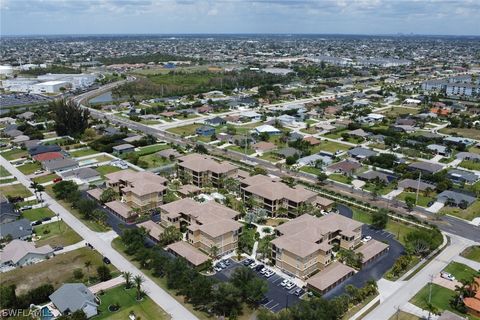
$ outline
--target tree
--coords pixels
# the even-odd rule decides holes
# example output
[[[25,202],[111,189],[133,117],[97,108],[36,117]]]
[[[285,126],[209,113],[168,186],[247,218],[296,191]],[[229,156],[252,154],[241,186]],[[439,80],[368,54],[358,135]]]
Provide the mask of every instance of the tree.
[[[95,129],[91,128],[86,128],[84,132],[82,138],[85,141],[89,141],[93,140],[96,136],[96,134]]]
[[[160,245],[165,246],[172,243],[176,242],[182,239],[182,233],[174,226],[170,226],[166,228],[165,228],[164,232],[160,235],[159,242]]]
[[[254,305],[258,305],[264,298],[268,290],[268,286],[267,281],[263,279],[258,277],[255,277],[248,282],[247,283],[245,287],[244,298],[244,299]]]
[[[94,200],[84,199],[80,199],[82,200],[78,201],[77,206],[76,206],[78,210],[83,216],[86,220],[92,219],[93,215],[93,211],[97,208],[97,204]]]
[[[108,222],[107,221],[108,217],[106,212],[100,209],[95,209],[92,213],[92,217],[98,222],[104,225]]]
[[[322,172],[317,174],[317,181],[319,184],[323,184],[328,177],[324,172]]]
[[[210,255],[215,258],[215,256],[216,258],[219,252],[219,250],[218,246],[214,245],[213,244],[210,248]]]
[[[111,273],[110,269],[106,266],[104,265],[100,265],[102,266],[97,267],[97,274],[101,282],[106,281],[111,279]]]
[[[407,195],[405,198],[405,202],[409,211],[413,210],[413,207],[414,209],[416,205],[416,201],[415,197],[411,196],[412,195]]]
[[[14,285],[7,286],[1,285],[0,288],[0,307],[1,309],[12,308],[16,306],[17,302],[16,290],[16,286]]]
[[[405,236],[405,248],[408,253],[416,255],[425,256],[435,249],[439,247],[443,240],[443,237],[438,229],[418,229],[412,231]]]
[[[251,174],[252,175],[267,175],[267,170],[261,167],[257,166],[255,167],[254,168]]]
[[[208,277],[201,275],[197,275],[190,284],[185,291],[185,295],[188,301],[193,305],[197,307],[201,306],[204,309],[213,302],[213,286],[214,280]]]
[[[80,268],[76,268],[75,270],[74,268],[73,274],[74,278],[78,280],[83,278],[84,275],[81,269]]]
[[[141,300],[142,298],[142,292],[143,294],[141,287],[145,280],[141,275],[137,275],[133,278],[133,282],[135,286],[137,293],[137,298],[136,296],[137,301]]]
[[[242,308],[241,291],[237,287],[232,284],[228,282],[220,283],[214,295],[214,300],[213,309],[216,314],[220,315],[234,318],[240,314]]]
[[[376,229],[383,229],[386,227],[388,220],[388,210],[384,209],[385,208],[380,208],[372,214],[372,226]]]
[[[90,268],[92,264],[90,260],[88,260],[84,262],[84,265],[87,270],[87,281],[89,284],[90,280]]]
[[[75,104],[67,102],[64,100],[54,100],[48,105],[53,109],[54,115],[55,126],[55,130],[59,136],[63,136],[67,135],[75,137],[80,137],[88,127],[88,122],[90,113],[87,109],[83,109],[74,105]]]
[[[125,280],[125,288],[129,290],[132,285],[132,273],[127,271],[126,271],[122,273],[122,276]]]
[[[115,200],[118,194],[113,188],[108,188],[104,190],[100,196],[100,201],[102,204],[113,201]]]
[[[55,197],[61,200],[66,199],[72,194],[77,191],[78,191],[78,187],[77,184],[72,181],[61,181],[53,185],[52,189],[55,195]]]
[[[130,228],[124,230],[122,235],[121,239],[126,248],[125,252],[129,255],[132,255],[139,250],[144,247],[145,240],[147,232],[146,232],[145,228]]]

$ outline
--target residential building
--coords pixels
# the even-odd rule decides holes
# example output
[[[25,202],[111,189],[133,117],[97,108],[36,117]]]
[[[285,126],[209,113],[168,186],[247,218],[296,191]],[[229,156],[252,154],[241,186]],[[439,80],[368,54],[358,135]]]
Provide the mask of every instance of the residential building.
[[[463,206],[467,207],[471,205],[472,203],[476,201],[476,197],[473,195],[468,194],[450,190],[446,190],[437,195],[437,201],[439,201],[445,203],[445,205],[462,207]]]
[[[277,147],[276,145],[270,142],[261,141],[257,143],[256,143],[251,146],[256,152],[260,152],[261,153],[271,151],[276,149]]]
[[[355,249],[355,253],[362,255],[362,267],[363,267],[373,262],[388,252],[389,248],[388,244],[372,239],[366,243]]]
[[[218,116],[213,118],[205,120],[205,123],[212,126],[219,126],[224,125],[226,124],[226,120]]]
[[[66,157],[60,152],[45,152],[47,153],[43,153],[33,156],[33,158],[35,161],[42,162],[47,161],[60,159],[64,159]]]
[[[13,239],[18,239],[25,240],[31,237],[33,230],[32,226],[30,221],[24,218],[22,219],[16,220],[8,223],[0,224],[0,239],[5,239],[8,235]]]
[[[278,129],[270,125],[262,125],[260,126],[255,128],[254,131],[255,133],[259,134],[266,133],[270,135],[277,135],[281,134],[281,131]]]
[[[15,208],[14,204],[10,203],[1,193],[0,196],[0,224],[2,224],[12,222],[16,220],[20,217],[20,212]]]
[[[166,250],[175,256],[181,257],[185,259],[190,265],[196,268],[201,269],[210,259],[208,256],[190,244],[184,241],[179,241],[166,246]]]
[[[209,254],[212,254],[212,248],[216,248],[216,255],[222,255],[232,251],[237,248],[239,234],[242,232],[242,224],[236,221],[239,217],[240,213],[213,201],[209,201],[200,203],[190,198],[185,198],[160,206],[162,227],[174,226],[177,228],[187,228],[187,242],[196,247]]]
[[[46,245],[41,247],[36,248],[33,242],[29,242],[17,239],[14,239],[5,246],[0,257],[1,265],[8,266],[24,266],[36,263],[44,260],[52,256],[53,256],[54,251],[50,245]]]
[[[58,310],[64,315],[68,315],[80,310],[84,312],[87,318],[91,318],[99,313],[97,309],[99,302],[93,293],[82,283],[66,283],[49,296],[49,298]]]
[[[119,171],[105,175],[107,187],[111,187],[121,194],[124,202],[128,205],[143,210],[153,209],[159,206],[163,201],[163,197],[168,187],[166,187],[168,180],[152,172],[145,171],[141,172],[136,172],[127,168],[127,170]]]
[[[473,172],[457,169],[452,169],[448,171],[447,176],[449,179],[456,183],[460,183],[473,184],[479,180],[480,179],[478,175]]]
[[[194,154],[191,154],[178,158],[178,162],[177,175],[182,179],[190,182],[199,187],[203,187],[206,185],[211,184],[215,187],[222,187],[224,179],[236,177],[237,171],[237,167],[226,161],[217,161],[208,155]]]
[[[260,207],[266,210],[270,216],[277,216],[277,214],[283,210],[290,215],[293,216],[297,215],[300,208],[306,204],[310,204],[314,205],[318,196],[315,192],[308,190],[301,186],[290,187],[277,179],[273,179],[264,175],[254,175],[256,176],[249,177],[241,181],[241,191],[243,200],[247,202],[250,201],[255,205]]]
[[[44,161],[42,163],[42,167],[46,170],[50,171],[51,172],[59,172],[78,168],[78,162],[74,160],[67,158],[62,158],[60,159],[56,159]]]
[[[477,277],[474,279],[475,283],[474,288],[476,288],[475,291],[476,291],[474,296],[472,297],[467,297],[463,299],[466,308],[468,313],[476,317],[480,317],[480,278],[478,277]]]
[[[59,152],[62,150],[60,146],[56,145],[35,145],[28,149],[29,154],[30,154],[32,157],[43,153],[52,152]]]
[[[99,172],[89,167],[82,167],[84,168],[80,168],[72,170],[59,173],[59,174],[63,179],[64,180],[72,180],[79,184],[89,183],[93,181],[100,180],[101,176]]]
[[[375,151],[361,147],[355,147],[347,152],[350,156],[358,160],[363,160],[367,159],[372,156],[376,156],[378,154]]]
[[[355,171],[362,167],[363,166],[359,163],[355,161],[346,160],[344,161],[338,162],[331,165],[327,167],[328,170],[334,173],[341,173],[345,175],[352,175],[356,172]]]
[[[403,188],[407,191],[416,191],[417,189],[420,191],[425,191],[428,189],[433,190],[435,189],[435,185],[421,181],[410,179],[404,179],[400,181],[399,180],[398,186],[399,188]]]
[[[132,210],[132,208],[125,203],[117,200],[116,200],[109,202],[105,203],[105,206],[108,211],[115,215],[123,221],[127,223],[132,223],[138,215],[137,213]]]
[[[412,171],[421,171],[422,173],[429,174],[434,174],[442,170],[444,166],[435,163],[425,162],[415,162],[408,165],[408,168]]]
[[[435,144],[431,144],[426,146],[427,149],[439,155],[446,156],[448,157],[450,154],[450,150],[448,147],[441,145]]]
[[[321,294],[324,294],[331,290],[341,283],[349,278],[355,274],[355,270],[352,268],[339,262],[333,262],[324,269],[312,277],[307,280],[307,287]]]
[[[114,154],[121,155],[126,153],[133,152],[135,148],[136,147],[132,145],[127,143],[125,144],[123,144],[115,146],[112,149]]]
[[[207,126],[203,126],[196,129],[196,134],[200,136],[211,136],[215,134],[215,128],[213,127]]]
[[[164,230],[164,228],[157,223],[151,220],[147,220],[147,221],[140,223],[137,224],[138,227],[143,228],[147,231],[147,234],[150,239],[154,242],[159,242],[161,234],[163,234]]]
[[[287,273],[300,278],[306,278],[315,272],[322,269],[332,262],[332,250],[334,243],[345,249],[352,249],[361,242],[362,231],[361,228],[363,224],[354,220],[345,217],[338,214],[331,214],[318,218],[308,214],[304,214],[279,226],[276,229],[277,238],[271,241],[272,247],[272,260],[275,266]]]
[[[383,172],[372,170],[366,172],[358,174],[357,177],[358,179],[366,181],[372,181],[377,180],[385,184],[390,184],[388,183],[392,182],[395,178],[396,177],[390,174],[387,174]]]

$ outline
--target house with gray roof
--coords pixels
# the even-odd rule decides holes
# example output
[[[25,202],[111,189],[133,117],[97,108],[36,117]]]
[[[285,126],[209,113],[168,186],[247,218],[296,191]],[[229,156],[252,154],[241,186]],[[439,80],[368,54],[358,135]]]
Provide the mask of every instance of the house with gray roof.
[[[12,222],[16,220],[20,217],[20,214],[18,210],[16,210],[14,205],[8,201],[5,197],[1,196],[0,197],[0,224]]]
[[[357,176],[360,180],[369,181],[378,180],[386,184],[387,184],[394,180],[395,176],[384,173],[379,171],[372,170],[370,171],[358,174]]]
[[[0,224],[0,239],[3,239],[9,235],[14,239],[21,239],[23,240],[31,237],[33,229],[32,230],[31,222],[24,218],[22,219],[13,221],[8,223]]]
[[[297,155],[298,156],[302,155],[301,154],[301,151],[297,149],[290,147],[286,147],[279,150],[275,151],[275,153],[285,158]]]
[[[314,154],[304,157],[303,157],[297,160],[297,164],[304,166],[315,166],[315,164],[319,161],[323,162],[322,163],[322,167],[328,165],[332,164],[332,158],[330,157],[318,154]]]
[[[444,167],[438,164],[426,162],[415,162],[408,165],[408,166],[411,171],[420,171],[427,174],[433,174],[438,172],[442,170],[443,168]]]
[[[114,154],[119,154],[119,155],[131,152],[133,152],[135,148],[136,147],[131,144],[127,143],[125,144],[121,144],[113,147],[112,149]]]
[[[52,256],[53,256],[54,251],[50,245],[46,245],[41,247],[35,247],[34,243],[16,239],[13,240],[4,247],[0,259],[1,265],[16,266],[23,266],[28,265],[42,261]]]
[[[28,149],[29,154],[33,157],[33,156],[44,153],[51,152],[58,152],[62,151],[61,147],[57,145],[43,145],[39,144],[41,145],[35,145]]]
[[[79,310],[82,310],[88,318],[92,317],[98,314],[98,300],[92,292],[82,283],[68,283],[63,285],[52,294],[49,297],[52,302],[61,313],[65,315],[71,314]]]
[[[452,169],[448,171],[447,176],[448,178],[454,182],[459,183],[473,184],[474,183],[480,179],[475,173],[469,171],[457,169]]]
[[[377,155],[377,152],[361,147],[357,147],[348,151],[347,153],[352,157],[359,160],[363,160],[369,158],[369,157]]]
[[[467,207],[471,205],[476,199],[476,197],[469,194],[463,193],[456,191],[451,190],[447,190],[437,195],[437,201],[445,203],[445,205],[456,206],[461,206],[462,203],[465,203]]]
[[[78,180],[82,183],[87,183],[100,179],[101,176],[99,172],[93,169],[88,167],[83,167],[85,168],[81,168],[68,171],[60,173],[60,176],[65,180]]]
[[[456,155],[457,159],[463,160],[480,161],[480,154],[473,153],[469,152],[460,152]]]
[[[424,191],[428,189],[434,190],[435,189],[435,185],[421,181],[410,179],[406,179],[399,181],[398,186],[398,187],[407,190],[417,190]]]
[[[475,140],[473,140],[468,138],[460,137],[456,137],[451,136],[444,138],[444,142],[447,143],[467,146],[471,145],[475,143]]]
[[[431,144],[426,146],[427,149],[439,155],[446,156],[448,157],[450,154],[450,150],[448,147],[441,145],[435,144]]]
[[[70,159],[67,158],[63,159],[55,159],[49,160],[42,162],[42,167],[46,170],[50,171],[51,172],[56,172],[68,170],[78,168],[78,164],[77,161]]]

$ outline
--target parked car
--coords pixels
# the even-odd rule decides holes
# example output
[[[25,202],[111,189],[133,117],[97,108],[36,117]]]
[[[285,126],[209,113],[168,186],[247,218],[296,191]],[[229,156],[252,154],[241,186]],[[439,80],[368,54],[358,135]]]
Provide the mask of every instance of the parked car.
[[[31,223],[32,226],[37,226],[42,224],[42,221],[40,220],[38,220]]]
[[[217,264],[220,268],[225,269],[227,266],[222,262],[220,262]]]
[[[32,206],[25,206],[19,209],[22,211],[24,211],[29,210],[33,208]]]
[[[266,271],[264,275],[266,275],[264,276],[268,278],[274,275],[276,273],[272,270],[267,270],[267,273]]]
[[[290,282],[284,287],[288,290],[290,290],[294,288],[295,287],[295,283],[291,282]]]
[[[366,243],[367,242],[371,240],[373,238],[370,236],[365,236],[364,238],[363,236],[362,242]]]
[[[451,274],[447,272],[441,272],[441,277],[450,281],[455,281],[456,278]]]
[[[103,257],[103,262],[106,264],[111,264],[110,258],[109,260],[107,257]]]
[[[281,283],[280,285],[283,287],[284,287],[290,282],[286,279],[284,279]]]
[[[218,266],[215,266],[214,269],[216,272],[219,272],[223,270],[223,269]]]
[[[227,266],[229,266],[231,263],[232,262],[228,259],[222,260],[222,262]]]
[[[260,270],[260,272],[263,276],[264,275],[268,272],[268,269],[264,267],[264,268]]]
[[[253,260],[251,259],[247,259],[243,261],[243,263],[245,266],[249,266],[252,262],[253,264]]]
[[[255,267],[255,271],[260,272],[263,268],[264,270],[264,265],[263,264],[259,264]]]
[[[294,292],[294,293],[296,296],[300,296],[303,292],[303,289],[299,288],[297,288]]]
[[[50,221],[51,219],[51,217],[46,217],[42,218],[42,221]]]
[[[57,246],[52,249],[55,251],[59,251],[63,249],[63,247],[61,246]]]
[[[249,268],[254,269],[256,268],[258,264],[256,262],[252,262],[254,263],[250,264]]]
[[[59,177],[54,179],[53,178],[53,183],[55,183],[59,182],[63,180],[61,177]]]

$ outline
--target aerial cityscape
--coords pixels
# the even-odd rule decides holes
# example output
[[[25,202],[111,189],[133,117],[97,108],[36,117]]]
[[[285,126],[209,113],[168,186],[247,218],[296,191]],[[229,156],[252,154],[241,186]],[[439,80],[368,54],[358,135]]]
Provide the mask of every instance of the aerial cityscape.
[[[0,319],[79,320],[197,320],[218,319],[261,320],[480,320],[480,3],[467,0],[236,1],[78,0],[0,1]]]

